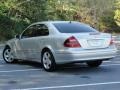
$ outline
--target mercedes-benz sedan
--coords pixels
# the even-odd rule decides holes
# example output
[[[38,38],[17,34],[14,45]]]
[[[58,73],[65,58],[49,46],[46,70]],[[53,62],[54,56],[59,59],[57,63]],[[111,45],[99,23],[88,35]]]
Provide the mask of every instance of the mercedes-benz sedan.
[[[6,62],[8,63],[12,63],[19,59],[20,60],[28,60],[37,61],[42,63],[43,67],[46,71],[51,71],[55,70],[56,66],[56,64],[74,62],[84,62],[88,64],[88,66],[93,67],[98,67],[102,62],[102,61],[111,59],[111,58],[115,57],[116,51],[117,51],[111,35],[111,34],[106,33],[102,33],[93,28],[88,25],[79,22],[71,21],[47,21],[43,22],[40,22],[34,23],[29,26],[19,35],[18,35],[13,39],[8,41],[5,46],[3,53],[3,57]]]

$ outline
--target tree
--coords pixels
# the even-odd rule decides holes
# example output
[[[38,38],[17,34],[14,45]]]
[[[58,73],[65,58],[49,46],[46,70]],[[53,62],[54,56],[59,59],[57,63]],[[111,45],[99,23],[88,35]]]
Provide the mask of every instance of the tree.
[[[117,30],[118,33],[120,28],[119,29],[118,24],[120,27],[120,2],[119,0],[0,0],[0,39],[9,39],[15,35],[17,33],[18,33],[22,32],[27,25],[33,23],[33,22],[51,20],[73,20],[82,22],[90,25],[102,31],[109,32],[113,32]],[[114,7],[114,2],[116,1],[115,8]]]
[[[115,22],[118,23],[116,24],[120,26],[120,1],[117,1],[116,5],[115,16],[114,15]]]

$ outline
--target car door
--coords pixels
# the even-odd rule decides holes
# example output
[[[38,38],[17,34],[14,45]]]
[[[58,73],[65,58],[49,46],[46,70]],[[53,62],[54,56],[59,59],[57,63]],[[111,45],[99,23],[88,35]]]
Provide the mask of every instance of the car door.
[[[35,57],[36,55],[36,60],[39,61],[41,60],[41,52],[42,50],[45,46],[48,41],[45,40],[48,40],[49,36],[49,32],[48,27],[44,24],[36,24],[36,30],[35,35],[36,39],[35,40],[37,43],[35,50],[35,55],[36,53]]]
[[[35,52],[35,48],[38,47],[37,44],[37,42],[35,36],[36,29],[36,25],[32,25],[34,26],[31,26],[24,31],[21,36],[21,39],[19,40],[21,47],[22,52],[24,53],[24,57],[26,60],[30,59],[32,59],[30,60],[35,59],[35,54],[36,56]]]
[[[47,43],[46,39],[49,34],[49,31],[46,25],[42,24],[37,24],[32,26],[31,26],[26,30],[25,30],[21,36],[20,45],[21,43],[22,52],[26,53],[25,54],[25,58],[28,59],[35,61],[38,60],[40,61],[41,55],[41,51],[45,44],[46,41]]]

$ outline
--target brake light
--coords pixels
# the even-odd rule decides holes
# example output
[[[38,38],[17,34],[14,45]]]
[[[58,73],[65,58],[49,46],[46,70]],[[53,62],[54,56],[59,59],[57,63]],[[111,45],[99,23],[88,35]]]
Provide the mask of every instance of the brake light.
[[[67,47],[76,48],[77,47],[81,47],[81,46],[77,40],[74,36],[71,36],[71,37],[66,40],[65,39],[64,46]]]
[[[114,44],[114,40],[115,39],[111,38],[110,43],[110,45],[113,45]]]

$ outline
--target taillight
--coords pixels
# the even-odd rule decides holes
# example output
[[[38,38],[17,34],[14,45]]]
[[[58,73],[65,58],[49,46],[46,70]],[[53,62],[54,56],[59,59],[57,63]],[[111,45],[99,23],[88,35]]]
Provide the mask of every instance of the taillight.
[[[77,40],[73,35],[72,37],[71,37],[66,40],[65,39],[64,45],[65,47],[69,47],[73,48],[77,47],[81,47],[81,46]]]
[[[113,45],[114,44],[114,40],[115,39],[111,38],[110,43],[110,45]]]

